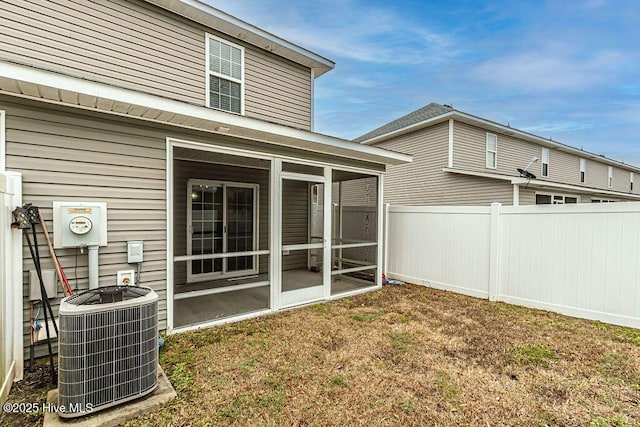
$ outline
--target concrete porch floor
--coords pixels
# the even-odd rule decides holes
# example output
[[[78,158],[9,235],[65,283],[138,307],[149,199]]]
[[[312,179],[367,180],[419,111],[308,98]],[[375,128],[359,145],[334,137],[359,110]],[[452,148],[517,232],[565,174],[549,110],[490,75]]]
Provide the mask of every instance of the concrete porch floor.
[[[270,287],[266,285],[261,287],[174,300],[174,327],[178,328],[268,309],[270,305]],[[283,291],[289,291],[322,285],[322,274],[304,269],[296,269],[283,271]],[[331,295],[336,295],[369,287],[374,284],[342,276],[332,276]],[[255,282],[268,280],[267,274],[262,274],[249,280],[237,281],[217,280],[219,281],[184,285],[176,288],[185,291],[192,291],[230,285]]]

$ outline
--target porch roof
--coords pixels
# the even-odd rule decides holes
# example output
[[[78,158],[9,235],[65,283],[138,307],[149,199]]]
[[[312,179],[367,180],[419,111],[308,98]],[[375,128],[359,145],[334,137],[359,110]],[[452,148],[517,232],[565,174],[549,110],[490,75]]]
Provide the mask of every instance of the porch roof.
[[[78,77],[18,63],[0,60],[0,93],[13,96],[121,116],[251,140],[368,162],[393,165],[411,162],[412,156],[379,148],[356,143],[343,139],[211,109],[203,106],[192,104],[101,83]]]

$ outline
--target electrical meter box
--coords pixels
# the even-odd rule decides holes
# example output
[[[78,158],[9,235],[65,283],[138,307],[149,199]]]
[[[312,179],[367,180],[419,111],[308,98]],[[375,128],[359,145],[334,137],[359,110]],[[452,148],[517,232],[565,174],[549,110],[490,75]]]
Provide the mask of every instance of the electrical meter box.
[[[107,207],[106,203],[100,202],[57,202],[53,201],[53,221],[54,243],[55,248],[81,247],[90,246],[107,246]]]

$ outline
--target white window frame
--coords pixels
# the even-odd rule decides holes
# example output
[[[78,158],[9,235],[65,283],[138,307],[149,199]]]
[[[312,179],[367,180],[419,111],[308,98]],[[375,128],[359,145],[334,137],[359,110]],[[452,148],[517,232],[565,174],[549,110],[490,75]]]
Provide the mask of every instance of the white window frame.
[[[193,216],[191,199],[192,189],[193,185],[201,185],[218,186],[223,188],[223,254],[227,254],[227,196],[226,192],[228,187],[253,188],[253,244],[252,251],[258,250],[259,244],[259,184],[213,180],[189,179],[187,183],[187,256],[192,256],[192,224]],[[223,258],[222,272],[217,272],[193,274],[190,261],[187,264],[187,283],[192,283],[196,282],[249,275],[258,274],[258,256],[253,254],[253,268],[245,270],[229,272],[227,270],[227,258]]]
[[[576,204],[581,203],[580,196],[578,195],[567,194],[557,193],[539,192],[535,192],[534,198],[540,195],[549,196],[551,199],[551,205],[567,204],[566,202],[566,198],[576,198]],[[561,200],[555,200],[556,197],[561,197]],[[572,202],[568,204],[573,204]]]
[[[206,107],[233,114],[245,115],[245,51],[244,47],[209,33],[205,33],[205,99]],[[239,80],[223,74],[210,71],[210,40],[214,40],[238,49],[241,51],[241,79]],[[224,110],[219,108],[211,107],[210,102],[210,77],[213,76],[240,84],[240,113],[232,111]]]
[[[608,188],[612,188],[613,186],[613,168],[612,166],[608,166],[608,180],[607,182]]]
[[[486,133],[486,168],[491,169],[497,169],[497,147],[498,139],[496,134]],[[493,138],[495,142],[495,147],[492,151],[489,146],[490,142],[490,138]],[[494,153],[494,161],[492,166],[490,163],[490,158],[489,153]]]
[[[630,184],[630,192],[633,192],[634,190],[634,172],[630,172],[629,178]]]
[[[541,157],[542,161],[541,168],[541,176],[545,177],[549,177],[549,149],[547,148],[542,147],[541,152]],[[545,165],[546,167],[546,172],[545,169]]]
[[[585,183],[586,181],[586,160],[584,159],[580,159],[580,175],[579,180],[581,183]]]

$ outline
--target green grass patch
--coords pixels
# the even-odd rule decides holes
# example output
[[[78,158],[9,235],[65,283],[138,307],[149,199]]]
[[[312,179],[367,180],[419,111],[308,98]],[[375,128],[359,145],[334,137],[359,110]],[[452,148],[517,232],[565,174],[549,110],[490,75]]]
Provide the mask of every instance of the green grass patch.
[[[349,387],[349,383],[347,379],[341,376],[337,375],[331,378],[331,383],[334,385],[342,387]]]
[[[193,376],[186,366],[186,363],[182,362],[183,363],[177,363],[173,368],[168,377],[170,381],[176,390],[179,391],[185,390],[188,386],[192,384],[193,380]]]
[[[373,312],[371,313],[353,313],[350,317],[354,320],[361,322],[371,322],[381,317],[383,314],[379,312]]]
[[[460,393],[458,388],[447,373],[443,371],[438,371],[437,376],[435,383],[446,402],[456,406],[459,402]]]
[[[266,408],[270,411],[276,414],[281,412],[285,405],[286,399],[286,393],[282,390],[275,390],[260,397],[259,401],[260,405]]]
[[[509,359],[519,365],[531,365],[544,367],[548,366],[549,362],[558,358],[553,349],[543,344],[535,344],[531,345],[514,346],[509,353]]]
[[[620,416],[616,415],[611,416],[607,417],[598,415],[591,415],[589,425],[595,427],[631,427],[637,424],[632,424]]]
[[[410,343],[412,342],[412,338],[409,333],[404,332],[404,333],[390,333],[391,340],[391,344],[393,349],[400,352],[406,352]]]

